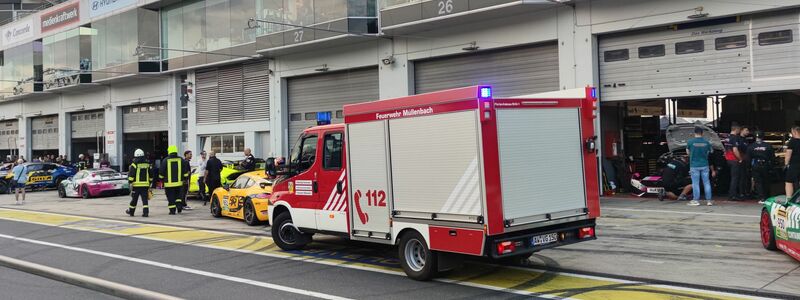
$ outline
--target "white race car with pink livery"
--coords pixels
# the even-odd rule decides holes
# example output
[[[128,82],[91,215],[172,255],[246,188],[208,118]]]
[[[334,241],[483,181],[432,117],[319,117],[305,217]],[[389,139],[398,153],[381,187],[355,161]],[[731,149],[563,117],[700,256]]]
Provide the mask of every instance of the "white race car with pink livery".
[[[130,194],[130,186],[126,174],[118,172],[112,169],[105,168],[103,169],[96,169],[82,170],[72,177],[62,181],[58,188],[58,193],[60,198],[73,197],[81,197],[85,199],[94,197],[107,196],[127,195]]]

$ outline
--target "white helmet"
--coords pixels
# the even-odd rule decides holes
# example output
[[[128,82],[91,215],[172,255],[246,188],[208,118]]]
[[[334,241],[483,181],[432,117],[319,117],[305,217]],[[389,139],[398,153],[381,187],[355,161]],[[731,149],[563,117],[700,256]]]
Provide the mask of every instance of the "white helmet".
[[[84,154],[79,154],[79,159],[83,159],[84,158]]]
[[[140,149],[136,149],[134,153],[134,157],[143,157],[144,155],[144,151]]]

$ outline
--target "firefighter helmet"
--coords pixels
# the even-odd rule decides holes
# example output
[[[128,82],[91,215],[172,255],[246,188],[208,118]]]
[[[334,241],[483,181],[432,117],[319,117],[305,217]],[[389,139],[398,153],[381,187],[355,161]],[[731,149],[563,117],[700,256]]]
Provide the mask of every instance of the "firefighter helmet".
[[[134,153],[134,157],[143,157],[144,155],[144,151],[140,149],[136,149]]]
[[[168,147],[168,154],[174,154],[172,153],[177,154],[178,152],[178,148],[176,146],[172,145]]]

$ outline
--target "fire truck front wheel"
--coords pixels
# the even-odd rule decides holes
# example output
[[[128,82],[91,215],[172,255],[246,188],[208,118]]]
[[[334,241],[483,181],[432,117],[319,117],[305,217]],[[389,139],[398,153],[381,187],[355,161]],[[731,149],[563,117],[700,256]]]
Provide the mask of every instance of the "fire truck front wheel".
[[[414,230],[404,233],[400,240],[398,254],[402,268],[408,277],[416,280],[425,281],[429,280],[436,276],[437,272],[437,256],[429,249],[425,240],[422,235]]]
[[[276,217],[271,230],[274,242],[283,250],[298,250],[304,248],[312,239],[312,235],[310,234],[300,232],[293,223],[291,216],[291,214],[287,211],[282,212]]]

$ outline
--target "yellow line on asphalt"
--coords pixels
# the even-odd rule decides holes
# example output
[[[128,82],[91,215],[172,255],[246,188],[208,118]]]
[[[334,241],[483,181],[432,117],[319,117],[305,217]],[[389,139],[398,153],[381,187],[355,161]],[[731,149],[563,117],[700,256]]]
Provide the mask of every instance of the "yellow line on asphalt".
[[[392,259],[370,258],[353,254],[353,249],[334,249],[335,255],[321,256],[317,254],[326,250],[314,249],[298,252],[285,252],[276,247],[270,237],[246,235],[207,230],[198,230],[178,227],[99,219],[95,218],[5,209],[0,208],[0,219],[25,222],[70,229],[146,239],[264,255],[387,273],[398,274],[402,272],[397,266],[386,262]],[[641,299],[645,300],[676,299],[747,299],[751,297],[676,287],[652,285],[620,280],[572,274],[544,272],[530,269],[483,264],[470,263],[450,273],[441,281],[521,294],[540,295],[546,297],[594,300],[619,299]],[[364,257],[362,261],[352,260]]]

